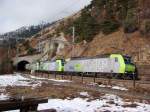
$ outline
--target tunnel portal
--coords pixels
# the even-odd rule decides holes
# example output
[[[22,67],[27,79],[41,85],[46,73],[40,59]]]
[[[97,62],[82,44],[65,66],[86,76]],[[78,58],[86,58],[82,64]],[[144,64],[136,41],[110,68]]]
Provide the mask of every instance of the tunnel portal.
[[[26,64],[29,64],[29,62],[24,60],[22,61],[20,61],[17,65],[17,70],[20,71],[25,71],[27,69],[25,68]]]

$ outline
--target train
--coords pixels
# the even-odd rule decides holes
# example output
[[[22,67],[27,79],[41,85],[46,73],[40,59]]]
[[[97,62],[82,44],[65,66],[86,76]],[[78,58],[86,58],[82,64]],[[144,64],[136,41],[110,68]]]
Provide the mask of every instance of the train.
[[[110,77],[122,79],[137,79],[137,73],[136,66],[132,61],[131,57],[119,54],[111,54],[107,56],[85,57],[78,57],[67,59],[58,59],[51,61],[41,61],[29,64],[26,65],[26,69],[29,70],[44,72],[47,72],[55,74],[73,75],[77,75],[92,76],[100,77],[101,76],[105,77]]]

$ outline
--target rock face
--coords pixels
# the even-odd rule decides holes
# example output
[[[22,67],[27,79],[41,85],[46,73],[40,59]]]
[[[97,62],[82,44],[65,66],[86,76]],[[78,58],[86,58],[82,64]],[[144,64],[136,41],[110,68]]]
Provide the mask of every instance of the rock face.
[[[89,45],[88,50],[83,54],[86,56],[91,56],[103,54],[116,53],[127,54],[133,57],[133,58],[135,62],[139,62],[150,63],[149,57],[150,55],[150,44],[149,46],[150,39],[144,38],[138,31],[131,34],[126,34],[121,30],[119,31],[118,31],[106,36],[98,35],[94,38],[94,39]]]
[[[139,64],[150,64],[150,39],[145,37],[141,35],[139,31],[129,34],[125,34],[121,28],[120,30],[108,35],[99,34],[94,37],[93,41],[92,41],[88,43],[80,43],[73,46],[68,46],[62,50],[64,56],[67,57],[76,56],[74,57],[83,56],[94,56],[104,54],[118,53],[125,54],[132,56],[132,57],[134,61],[135,62]]]
[[[139,0],[140,11],[140,15],[141,19],[149,19],[150,17],[150,1],[148,0]]]

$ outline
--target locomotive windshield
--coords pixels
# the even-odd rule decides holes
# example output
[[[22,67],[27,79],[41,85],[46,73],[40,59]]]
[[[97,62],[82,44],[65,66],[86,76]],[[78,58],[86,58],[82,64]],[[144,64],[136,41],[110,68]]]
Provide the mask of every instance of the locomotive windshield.
[[[61,58],[62,66],[64,66],[65,62],[65,61],[66,60],[62,59]]]
[[[125,64],[132,64],[132,62],[131,57],[127,56],[123,56],[124,58]]]

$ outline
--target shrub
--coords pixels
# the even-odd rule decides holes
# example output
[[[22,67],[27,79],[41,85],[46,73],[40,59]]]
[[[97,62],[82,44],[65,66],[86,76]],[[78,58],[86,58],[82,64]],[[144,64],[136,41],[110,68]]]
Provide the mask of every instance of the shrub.
[[[84,15],[75,22],[74,21],[74,25],[76,28],[76,35],[80,37],[79,39],[78,37],[76,41],[83,41],[81,40],[91,41],[96,34],[98,33],[99,29],[99,25],[95,19],[94,17],[93,17],[89,14],[84,14]]]
[[[76,37],[75,42],[80,42],[84,40],[89,41],[91,41],[96,34],[98,33],[99,29],[99,25],[94,17],[93,18],[88,10],[83,10],[81,16],[78,18],[72,23],[71,23],[64,28],[64,33],[68,35],[72,35],[72,26],[76,27],[75,28],[75,34],[77,38]]]
[[[84,8],[81,13],[81,16],[75,20],[69,21],[62,27],[64,33],[71,36],[72,34],[72,26],[75,26],[76,32],[76,42],[79,42],[83,40],[90,41],[91,41],[98,32],[101,31],[105,34],[107,34],[111,33],[115,31],[121,26],[123,26],[125,32],[133,32],[137,30],[138,28],[136,11],[138,4],[137,5],[138,1],[136,0],[93,0],[90,5]]]
[[[146,34],[149,34],[150,32],[150,20],[148,21],[146,21],[145,26],[145,30]]]
[[[135,10],[131,9],[129,10],[128,10],[126,18],[123,25],[124,29],[124,32],[127,33],[131,33],[137,30],[138,28],[137,19],[135,13],[136,15]]]
[[[27,52],[27,54],[31,55],[36,52],[36,49],[35,49],[31,47],[30,47]]]
[[[109,34],[117,30],[119,27],[120,26],[118,22],[114,20],[105,20],[100,23],[100,27],[101,31],[105,34]]]
[[[140,30],[141,34],[145,35],[146,37],[146,35],[149,36],[150,34],[150,20],[144,20],[141,24]]]

